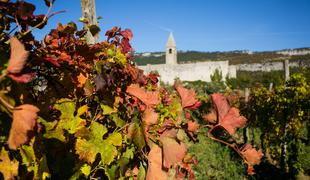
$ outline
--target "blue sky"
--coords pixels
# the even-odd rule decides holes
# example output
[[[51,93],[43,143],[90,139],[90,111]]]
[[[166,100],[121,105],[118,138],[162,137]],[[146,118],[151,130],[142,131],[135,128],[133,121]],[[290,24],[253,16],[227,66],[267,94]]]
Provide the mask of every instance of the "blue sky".
[[[170,31],[173,31],[178,50],[217,51],[242,50],[245,49],[255,51],[272,50],[276,50],[288,48],[310,47],[310,0],[116,0],[96,0],[97,16],[104,17],[100,22],[100,26],[102,30],[100,34],[102,40],[104,37],[104,32],[114,26],[119,26],[123,28],[130,28],[134,34],[134,38],[132,44],[137,52],[158,51],[164,51],[166,42]],[[40,39],[52,28],[56,27],[58,22],[65,23],[72,21],[77,22],[81,15],[80,0],[56,0],[53,11],[66,10],[66,13],[58,14],[51,18],[48,24],[43,31],[35,31],[35,35]],[[37,5],[36,13],[45,13],[47,9],[44,4],[43,0],[31,0],[29,1]]]

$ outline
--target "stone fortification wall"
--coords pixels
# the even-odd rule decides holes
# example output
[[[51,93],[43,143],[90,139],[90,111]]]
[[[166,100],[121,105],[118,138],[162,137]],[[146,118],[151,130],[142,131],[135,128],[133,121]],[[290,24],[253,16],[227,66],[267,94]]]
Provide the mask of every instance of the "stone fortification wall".
[[[236,69],[242,71],[264,71],[269,72],[275,70],[283,70],[284,68],[283,62],[269,62],[267,63],[260,63],[246,64],[242,64],[236,65]],[[288,66],[293,67],[297,67],[300,65],[296,62],[292,62],[288,64],[290,65]]]
[[[210,82],[211,80],[209,76],[213,74],[216,69],[220,70],[222,73],[223,79],[224,81],[226,76],[232,77],[236,77],[236,68],[229,69],[229,61],[214,61],[212,62],[204,62],[188,64],[167,64],[153,65],[139,66],[140,69],[144,70],[145,73],[149,73],[152,71],[156,71],[161,75],[160,80],[166,83],[173,84],[175,79],[178,78],[184,81],[191,81],[200,80]]]

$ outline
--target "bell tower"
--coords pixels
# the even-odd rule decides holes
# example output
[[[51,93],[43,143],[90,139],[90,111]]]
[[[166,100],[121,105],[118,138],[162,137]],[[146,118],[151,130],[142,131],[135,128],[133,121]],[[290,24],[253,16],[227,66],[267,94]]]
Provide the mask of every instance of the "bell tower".
[[[176,44],[174,39],[173,34],[171,31],[166,45],[166,64],[177,64],[177,53]]]

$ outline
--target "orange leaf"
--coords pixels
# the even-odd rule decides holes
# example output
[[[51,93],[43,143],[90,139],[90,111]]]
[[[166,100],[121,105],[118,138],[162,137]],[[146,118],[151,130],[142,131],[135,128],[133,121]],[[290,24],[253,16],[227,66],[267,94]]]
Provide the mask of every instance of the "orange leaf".
[[[231,108],[225,96],[219,93],[216,93],[211,95],[212,101],[214,104],[214,105],[219,117],[219,125],[220,125],[225,129],[227,130],[229,134],[234,134],[235,130],[235,128],[239,128],[244,126],[246,123],[247,119],[243,116],[241,116],[238,109],[233,107]]]
[[[227,101],[225,96],[219,93],[215,93],[211,95],[212,102],[214,103],[216,110],[218,114],[220,120],[224,118],[224,117],[228,112],[230,108],[229,103],[228,105],[228,101]]]
[[[145,125],[150,125],[157,124],[158,120],[158,115],[154,110],[153,108],[148,108],[150,107],[146,108],[146,109],[143,114],[143,121],[147,124]]]
[[[207,122],[212,123],[216,123],[217,122],[217,118],[216,113],[213,109],[211,112],[203,116],[203,119]]]
[[[158,145],[154,144],[153,144],[150,151],[148,155],[148,167],[146,176],[146,180],[156,180],[161,179],[165,180],[168,178],[168,174],[162,168],[162,150]]]
[[[11,52],[9,61],[7,70],[8,70],[9,73],[20,73],[24,67],[24,66],[29,55],[29,52],[25,50],[25,48],[24,46],[16,37],[12,37],[10,40]]]
[[[247,164],[248,164],[248,174],[255,174],[253,166],[256,165],[258,165],[260,163],[261,159],[263,156],[263,154],[261,150],[258,151],[249,144],[245,144],[241,149],[241,154],[244,158],[245,159]]]
[[[10,149],[16,149],[21,145],[25,143],[30,140],[32,135],[33,137],[34,129],[37,125],[36,121],[38,117],[37,114],[40,110],[35,106],[28,104],[17,106],[13,112],[13,118],[12,127],[11,127],[9,136],[8,143]]]
[[[126,91],[127,93],[136,97],[141,100],[144,104],[148,106],[152,106],[156,105],[160,103],[160,97],[159,92],[155,91],[147,91],[143,89],[137,84],[130,84],[132,85],[128,86]]]
[[[78,83],[77,87],[78,86],[79,87],[83,87],[87,80],[87,77],[82,74],[81,72],[77,77]]]
[[[188,131],[192,132],[196,132],[199,128],[199,124],[195,121],[188,121],[188,129],[187,127]]]
[[[198,100],[196,98],[196,94],[194,90],[189,90],[185,88],[177,81],[176,81],[174,85],[175,88],[179,94],[181,98],[182,106],[184,108],[188,107],[189,108],[193,106],[193,107],[195,106],[194,110],[195,109],[198,108],[200,104]]]
[[[230,134],[234,134],[235,130],[235,128],[239,128],[244,126],[245,125],[247,120],[244,116],[240,116],[239,111],[237,108],[232,107],[223,119],[220,119],[219,124],[227,130]]]
[[[187,152],[187,149],[185,144],[181,142],[180,144],[174,139],[169,137],[161,136],[160,139],[163,145],[163,151],[164,167],[169,168],[172,166],[174,167],[177,163],[181,163]]]

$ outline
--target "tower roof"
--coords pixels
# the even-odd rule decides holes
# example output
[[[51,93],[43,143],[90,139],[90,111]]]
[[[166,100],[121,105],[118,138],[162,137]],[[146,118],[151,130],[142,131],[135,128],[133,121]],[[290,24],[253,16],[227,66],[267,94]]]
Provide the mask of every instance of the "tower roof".
[[[171,31],[166,45],[168,47],[176,47],[176,44],[174,39],[173,34]]]

